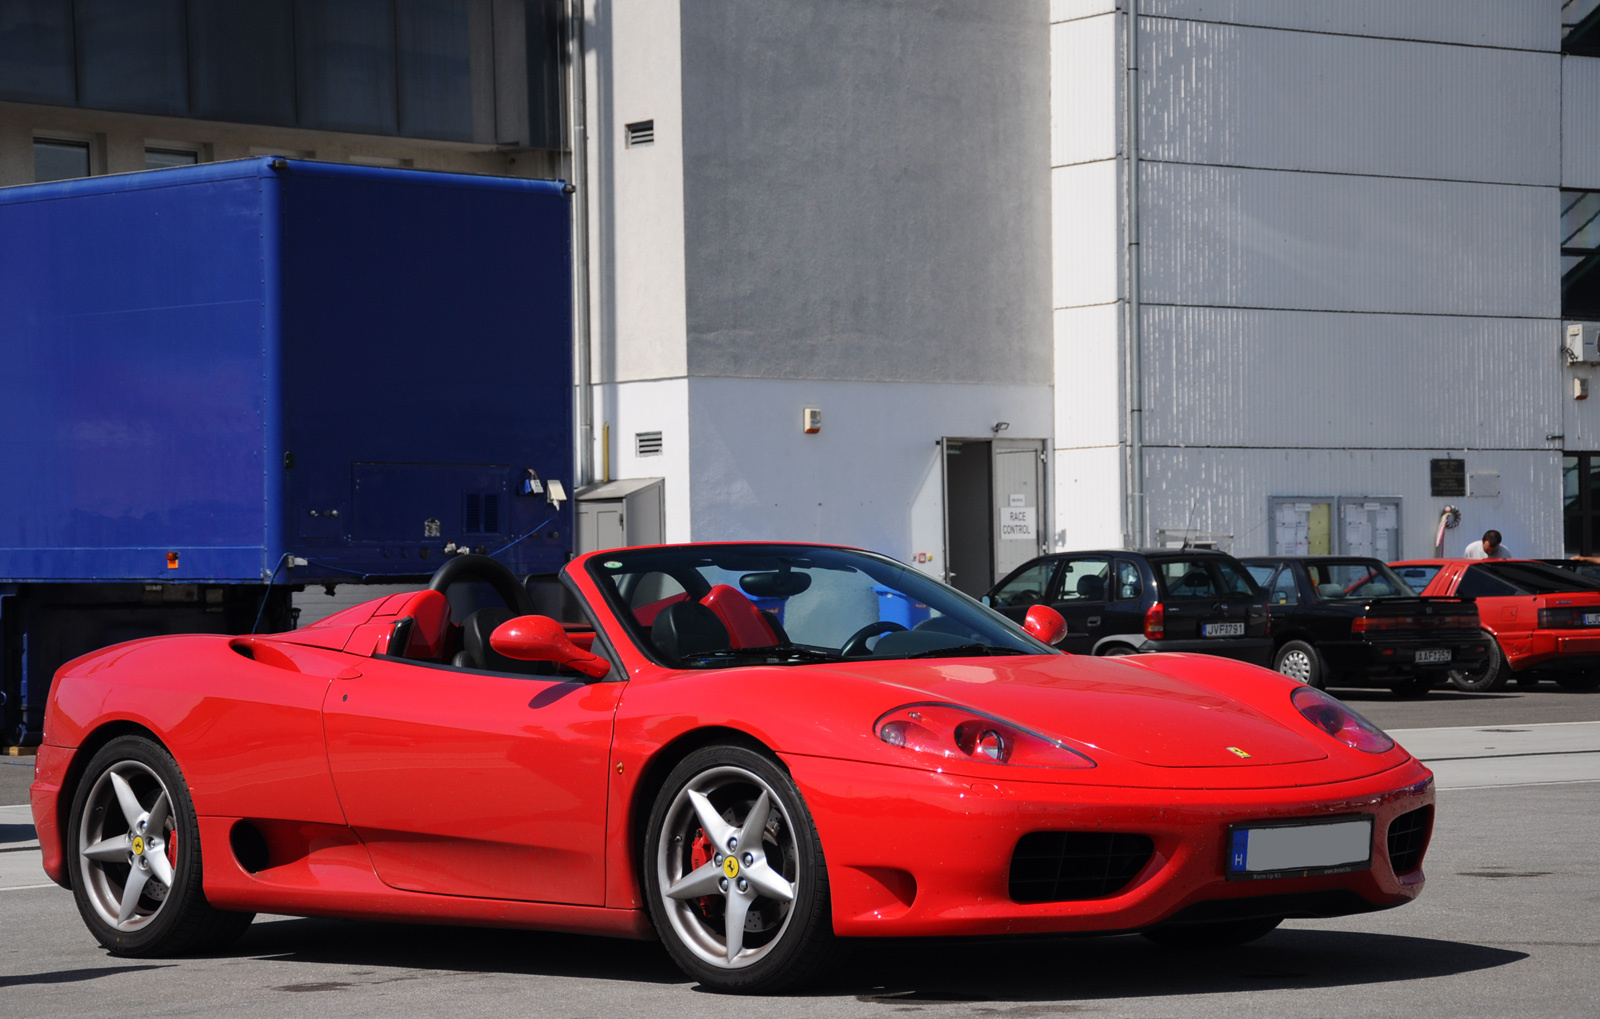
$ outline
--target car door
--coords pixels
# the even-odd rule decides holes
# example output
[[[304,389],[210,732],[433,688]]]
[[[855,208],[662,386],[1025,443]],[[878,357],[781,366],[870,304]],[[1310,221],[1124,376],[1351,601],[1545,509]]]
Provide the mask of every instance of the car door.
[[[1508,657],[1526,651],[1537,616],[1534,599],[1511,584],[1477,565],[1470,565],[1463,570],[1454,592],[1457,597],[1473,598],[1477,606],[1481,623],[1493,634]]]
[[[1101,629],[1101,636],[1124,634],[1142,637],[1146,610],[1152,600],[1150,596],[1151,579],[1147,577],[1137,561],[1119,557],[1113,559],[1106,608]]]
[[[1056,645],[1062,650],[1077,654],[1092,653],[1095,642],[1106,632],[1104,628],[1109,583],[1110,557],[1094,556],[1063,556],[1054,582],[1051,603],[1068,623],[1068,637]]]
[[[347,820],[368,847],[379,878],[396,889],[439,894],[593,905],[604,904],[604,839],[613,714],[625,684],[482,671],[376,655],[331,684],[324,709],[329,765]]]

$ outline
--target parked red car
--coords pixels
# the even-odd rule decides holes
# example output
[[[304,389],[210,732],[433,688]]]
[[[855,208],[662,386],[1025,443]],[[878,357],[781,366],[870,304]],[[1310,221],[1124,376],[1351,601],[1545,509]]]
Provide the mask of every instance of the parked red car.
[[[1470,672],[1452,672],[1452,682],[1461,689],[1477,692],[1499,689],[1514,675],[1521,683],[1531,683],[1547,676],[1569,690],[1590,690],[1600,687],[1600,585],[1575,573],[1532,560],[1460,560],[1434,559],[1398,562],[1390,565],[1410,586],[1425,596],[1450,596],[1475,599],[1483,628],[1493,635],[1502,653],[1492,656],[1484,668]]]

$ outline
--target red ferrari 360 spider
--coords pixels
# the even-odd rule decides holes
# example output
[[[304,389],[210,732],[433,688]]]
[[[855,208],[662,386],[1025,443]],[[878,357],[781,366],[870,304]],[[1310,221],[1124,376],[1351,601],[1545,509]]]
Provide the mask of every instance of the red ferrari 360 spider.
[[[31,799],[47,872],[73,892],[89,931],[115,954],[150,955],[218,948],[244,929],[254,911],[524,927],[659,939],[688,974],[713,987],[765,991],[814,977],[841,937],[1139,931],[1164,944],[1218,944],[1259,938],[1286,917],[1326,917],[1401,905],[1419,894],[1435,799],[1430,771],[1332,696],[1261,668],[1203,655],[1158,654],[1105,660],[1058,653],[1060,617],[1040,606],[1024,627],[886,557],[831,546],[708,544],[607,551],[578,557],[561,576],[588,625],[565,625],[533,613],[528,591],[494,559],[467,555],[447,562],[424,590],[373,601],[293,632],[264,636],[170,636],[126,643],[79,658],[59,671],[51,696]]]

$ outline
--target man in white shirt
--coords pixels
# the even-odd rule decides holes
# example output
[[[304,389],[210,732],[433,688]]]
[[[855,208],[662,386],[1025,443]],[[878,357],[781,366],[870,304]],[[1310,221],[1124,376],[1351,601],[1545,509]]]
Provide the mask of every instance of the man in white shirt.
[[[1482,538],[1467,545],[1464,554],[1465,558],[1474,560],[1485,559],[1497,559],[1512,558],[1502,543],[1502,536],[1498,530],[1490,529],[1484,533]]]

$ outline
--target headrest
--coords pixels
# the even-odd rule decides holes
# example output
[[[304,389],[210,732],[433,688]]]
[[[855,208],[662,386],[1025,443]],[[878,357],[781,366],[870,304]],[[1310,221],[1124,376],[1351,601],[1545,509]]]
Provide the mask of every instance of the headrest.
[[[666,606],[656,617],[651,630],[651,638],[658,651],[670,662],[680,662],[686,657],[707,652],[729,648],[731,644],[728,631],[712,610],[697,602],[685,601]]]
[[[733,648],[768,647],[775,645],[778,641],[762,612],[742,593],[731,585],[719,584],[712,588],[700,602],[714,612],[727,631]]]
[[[1086,600],[1103,600],[1105,589],[1104,578],[1096,575],[1087,575],[1078,579],[1076,587],[1077,593]]]

